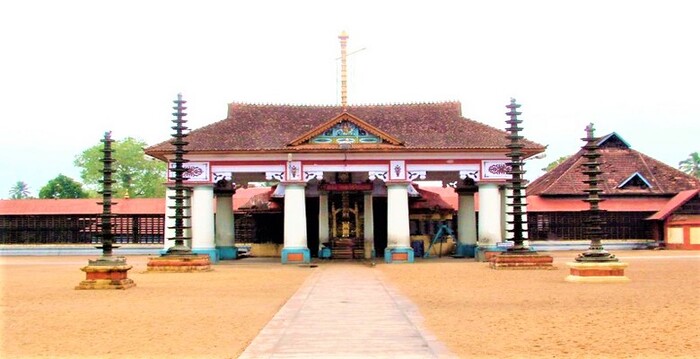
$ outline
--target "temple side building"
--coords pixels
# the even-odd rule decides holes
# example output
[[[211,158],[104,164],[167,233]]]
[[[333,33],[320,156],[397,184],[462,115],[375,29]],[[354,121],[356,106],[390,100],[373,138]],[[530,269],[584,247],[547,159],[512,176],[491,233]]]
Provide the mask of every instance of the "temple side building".
[[[700,180],[635,150],[618,134],[614,132],[598,139],[602,175],[599,184],[603,191],[600,196],[605,200],[599,204],[603,212],[604,227],[608,238],[621,239],[655,239],[659,245],[671,248],[700,248],[700,234],[697,230],[700,216],[700,209],[695,198],[700,185]],[[584,190],[587,186],[583,181],[586,177],[583,173],[585,159],[581,150],[547,173],[535,180],[528,187],[530,240],[583,239],[584,217],[582,212],[588,205],[581,200],[586,197]],[[691,240],[691,226],[694,234]]]

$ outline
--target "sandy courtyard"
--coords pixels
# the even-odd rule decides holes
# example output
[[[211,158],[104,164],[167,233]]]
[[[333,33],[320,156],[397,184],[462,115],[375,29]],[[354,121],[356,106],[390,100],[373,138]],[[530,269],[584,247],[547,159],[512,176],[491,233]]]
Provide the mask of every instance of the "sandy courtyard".
[[[626,273],[632,282],[623,284],[585,284],[563,282],[569,270],[563,265],[578,252],[554,252],[557,271],[495,271],[485,264],[447,258],[424,261],[411,265],[376,264],[388,284],[396,287],[419,307],[427,327],[459,357],[640,358],[700,357],[700,253],[685,251],[616,251],[619,257],[630,264]],[[321,263],[318,268],[279,265],[277,261],[247,259],[216,265],[214,271],[206,273],[146,273],[146,257],[132,255],[127,261],[135,267],[128,273],[138,286],[125,291],[81,291],[72,289],[85,277],[79,269],[90,257],[0,257],[0,358],[235,358],[310,274],[333,263]]]

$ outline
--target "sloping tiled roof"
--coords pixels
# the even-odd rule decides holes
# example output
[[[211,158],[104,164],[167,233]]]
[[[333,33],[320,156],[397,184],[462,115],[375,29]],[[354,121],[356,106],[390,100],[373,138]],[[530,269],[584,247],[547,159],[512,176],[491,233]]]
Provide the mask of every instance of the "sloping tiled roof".
[[[700,193],[700,189],[691,190],[683,191],[679,193],[666,203],[666,205],[653,215],[647,218],[649,220],[664,220],[670,215],[677,209],[691,199]]]
[[[96,199],[24,199],[22,200],[0,200],[0,215],[47,215],[96,214],[101,213],[102,207],[96,204]],[[638,212],[660,212],[648,219],[663,219],[659,213],[666,211],[670,208],[670,213],[691,198],[693,191],[696,195],[700,190],[689,190],[682,193],[670,200],[664,197],[634,198],[610,198],[600,203],[601,209],[609,211]],[[256,210],[281,211],[280,205],[271,200],[272,189],[268,187],[238,189],[233,197],[233,207],[235,211]],[[527,199],[527,212],[562,212],[587,210],[589,205],[580,199],[574,198],[557,198],[533,196],[529,195]],[[433,209],[435,205],[445,209],[451,208],[457,210],[458,206],[458,194],[451,187],[426,187],[417,189],[425,201],[414,201],[411,208],[422,208]],[[115,214],[157,214],[164,215],[165,203],[165,198],[134,198],[126,200],[116,200],[121,203],[111,208]],[[479,195],[475,193],[475,208],[479,210]]]
[[[94,198],[88,199],[31,199],[9,200],[0,200],[0,215],[47,215],[98,214],[102,213],[102,206],[97,204],[102,199]],[[165,203],[163,198],[142,198],[120,199],[114,199],[114,204],[111,209],[113,214],[165,214]]]
[[[599,206],[601,210],[613,212],[654,212],[660,210],[668,201],[667,197],[648,197],[644,198],[636,197],[621,197],[609,198],[601,202]],[[527,201],[528,204],[527,209],[528,213],[547,212],[567,212],[584,211],[589,209],[590,205],[579,198],[571,198],[528,196]]]
[[[599,159],[601,172],[599,187],[603,190],[602,195],[660,195],[671,196],[685,190],[700,188],[700,180],[639,152],[625,146],[603,146],[598,150],[601,156]],[[585,151],[581,150],[549,172],[533,181],[527,188],[527,195],[555,196],[570,195],[585,195],[584,190],[589,186],[582,181],[589,177],[582,173],[586,159],[581,156]],[[647,188],[641,188],[630,186],[619,188],[622,183],[636,173],[648,181],[651,187]]]
[[[447,211],[452,211],[456,210],[456,207],[446,201],[437,191],[432,191],[436,188],[427,187],[429,188],[423,188],[417,187],[416,189],[420,195],[420,199],[411,202],[409,206],[410,209],[438,210]],[[454,194],[454,190],[450,189]]]
[[[289,147],[290,143],[343,113],[342,106],[260,105],[255,104],[234,103],[229,104],[228,118],[190,132],[186,139],[189,143],[186,149],[191,153],[219,153],[250,151],[276,151],[283,152],[294,151],[294,147]],[[349,106],[347,112],[402,142],[403,146],[399,150],[504,150],[508,142],[505,131],[462,117],[460,102]],[[174,147],[167,141],[145,149],[147,154],[163,159],[165,154],[172,153]],[[534,154],[544,151],[544,146],[528,140],[523,140],[525,154]],[[299,150],[310,151],[309,146],[302,146]]]

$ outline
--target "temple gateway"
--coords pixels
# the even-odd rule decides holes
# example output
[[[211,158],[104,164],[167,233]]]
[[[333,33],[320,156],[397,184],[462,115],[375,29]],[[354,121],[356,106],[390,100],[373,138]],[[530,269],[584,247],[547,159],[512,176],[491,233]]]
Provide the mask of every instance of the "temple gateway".
[[[360,250],[364,258],[384,257],[386,262],[412,262],[415,254],[410,242],[409,217],[409,197],[420,196],[413,181],[434,180],[453,185],[459,197],[457,225],[457,254],[469,256],[492,249],[504,239],[505,228],[506,182],[508,178],[507,133],[464,117],[459,102],[350,106],[309,106],[230,103],[226,119],[189,132],[187,139],[187,184],[191,189],[190,205],[192,248],[194,252],[210,254],[213,261],[236,257],[232,201],[235,191],[231,183],[244,186],[251,182],[278,182],[272,197],[279,197],[283,213],[283,236],[282,263],[307,263],[327,247],[344,244]],[[146,149],[146,153],[165,162],[174,159],[174,147],[167,141]],[[543,152],[545,146],[523,139],[524,159]],[[170,218],[173,214],[169,202],[166,206],[166,238],[172,238]],[[479,202],[478,224],[475,209],[475,195],[478,191]],[[306,207],[319,209],[310,213]],[[172,243],[165,241],[166,250]]]
[[[386,262],[414,262],[414,252],[410,241],[409,196],[420,196],[413,182],[419,180],[434,180],[452,184],[459,195],[457,226],[457,255],[473,256],[493,248],[505,237],[506,207],[505,183],[510,178],[507,133],[463,117],[460,102],[356,106],[347,104],[347,33],[339,35],[341,52],[341,106],[303,106],[230,103],[226,119],[190,132],[187,137],[187,182],[191,189],[190,211],[192,247],[193,252],[210,254],[212,261],[236,257],[234,217],[232,208],[233,184],[245,186],[251,182],[278,182],[272,197],[281,198],[283,214],[283,248],[280,254],[282,263],[307,263],[316,255],[323,257],[325,248],[337,249],[346,248],[354,259],[357,254],[365,258],[384,257]],[[170,163],[176,157],[172,143],[164,142],[146,149],[147,154]],[[522,156],[528,158],[544,151],[544,146],[523,139]],[[166,203],[166,238],[173,238],[174,204]],[[478,191],[479,202],[478,228],[474,194]],[[166,199],[174,196],[174,190],[167,190]],[[173,244],[165,240],[166,249]]]

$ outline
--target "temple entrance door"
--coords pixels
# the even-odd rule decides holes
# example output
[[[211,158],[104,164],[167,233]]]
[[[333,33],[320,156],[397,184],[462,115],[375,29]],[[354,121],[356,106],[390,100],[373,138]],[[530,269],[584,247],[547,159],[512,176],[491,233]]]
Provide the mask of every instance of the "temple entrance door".
[[[363,239],[364,229],[363,224],[364,220],[363,214],[364,196],[362,192],[341,191],[343,192],[333,192],[329,194],[329,221],[331,248],[333,258],[346,258],[359,259],[364,257],[364,243]]]

